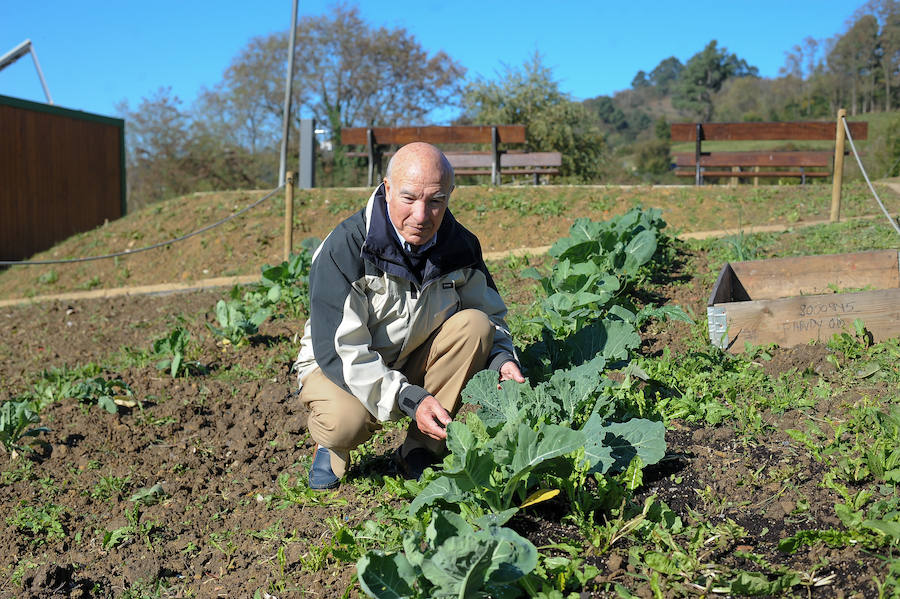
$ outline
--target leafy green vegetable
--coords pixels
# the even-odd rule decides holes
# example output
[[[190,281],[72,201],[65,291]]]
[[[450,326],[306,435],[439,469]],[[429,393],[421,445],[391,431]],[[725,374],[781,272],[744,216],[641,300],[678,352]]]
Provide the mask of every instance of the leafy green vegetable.
[[[424,534],[410,532],[403,539],[404,552],[387,555],[380,552],[369,552],[356,563],[361,588],[371,597],[382,598],[405,597],[417,598],[446,597],[472,598],[481,597],[515,597],[521,595],[521,590],[511,585],[533,570],[537,564],[537,550],[531,543],[512,530],[496,526],[476,529],[455,513],[436,509]]]
[[[225,338],[228,342],[237,347],[243,345],[249,337],[255,335],[258,331],[259,326],[271,316],[272,312],[271,306],[257,307],[233,299],[227,302],[221,299],[216,305],[216,317],[220,328],[207,325],[215,335]]]
[[[6,401],[0,407],[0,442],[5,450],[12,456],[26,449],[21,443],[25,437],[34,437],[50,430],[45,427],[30,427],[30,425],[38,423],[40,419],[29,407],[29,401]]]

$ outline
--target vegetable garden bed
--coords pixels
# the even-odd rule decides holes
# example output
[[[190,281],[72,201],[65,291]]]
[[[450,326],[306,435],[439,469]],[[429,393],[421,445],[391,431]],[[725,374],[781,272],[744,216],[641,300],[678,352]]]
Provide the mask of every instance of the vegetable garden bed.
[[[357,597],[366,594],[355,565],[399,568],[410,595],[436,596],[453,587],[455,596],[485,596],[485,580],[493,596],[576,597],[684,597],[689,596],[890,597],[900,590],[898,483],[900,479],[900,342],[894,338],[877,343],[854,329],[820,343],[789,348],[757,347],[737,356],[709,346],[704,326],[673,320],[672,303],[702,311],[711,275],[706,251],[639,234],[654,218],[652,213],[611,224],[587,224],[554,249],[551,261],[516,258],[490,265],[503,296],[517,298],[510,320],[534,378],[527,386],[496,385],[481,374],[466,391],[469,404],[453,426],[454,449],[442,469],[420,482],[399,479],[388,456],[402,440],[403,424],[388,426],[354,455],[347,480],[337,492],[314,493],[304,483],[312,449],[305,427],[306,411],[288,392],[296,385],[290,370],[303,320],[303,296],[279,284],[292,264],[263,276],[260,284],[224,295],[211,292],[24,306],[0,310],[0,401],[24,402],[40,421],[4,428],[19,457],[2,456],[0,471],[0,595],[7,597]],[[42,425],[50,431],[19,436]]]

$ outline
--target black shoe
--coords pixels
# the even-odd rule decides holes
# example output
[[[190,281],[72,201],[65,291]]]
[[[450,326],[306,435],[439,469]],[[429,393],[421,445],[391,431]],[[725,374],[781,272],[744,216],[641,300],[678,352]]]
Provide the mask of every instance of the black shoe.
[[[327,448],[318,445],[313,455],[313,461],[308,474],[308,480],[310,488],[319,490],[326,489],[332,489],[338,487],[340,483],[340,479],[334,473],[331,467],[330,458],[330,453]]]
[[[425,469],[434,465],[440,461],[440,458],[426,449],[421,447],[417,447],[409,451],[405,458],[401,456],[401,448],[398,448],[394,454],[394,460],[402,476],[407,479],[414,480],[420,480]]]

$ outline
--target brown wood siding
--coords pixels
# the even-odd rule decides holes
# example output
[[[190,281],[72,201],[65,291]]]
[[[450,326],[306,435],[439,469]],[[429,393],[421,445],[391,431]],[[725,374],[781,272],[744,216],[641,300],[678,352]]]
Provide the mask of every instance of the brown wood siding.
[[[122,130],[120,126],[65,115],[65,109],[55,109],[59,114],[44,110],[31,110],[25,107],[0,104],[0,235],[0,259],[11,260],[24,259],[74,234],[95,228],[107,219],[112,220],[122,216],[123,165]]]

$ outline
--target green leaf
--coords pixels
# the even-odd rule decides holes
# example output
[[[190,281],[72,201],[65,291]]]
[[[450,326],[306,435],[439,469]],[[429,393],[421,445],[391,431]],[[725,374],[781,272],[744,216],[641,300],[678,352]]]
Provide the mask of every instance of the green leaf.
[[[465,496],[464,492],[457,483],[456,479],[443,475],[429,483],[415,498],[410,504],[408,509],[410,514],[414,515],[420,512],[423,507],[430,505],[439,500],[443,500],[450,503],[456,502],[462,500]]]
[[[441,596],[472,597],[479,588],[483,587],[487,579],[487,573],[492,564],[492,556],[497,543],[471,535],[464,537],[452,537],[439,547],[429,559],[424,560],[421,566],[423,575],[435,586],[433,596]]]
[[[863,526],[879,532],[890,538],[892,543],[896,543],[900,542],[900,522],[888,520],[864,520],[861,525]]]
[[[680,569],[677,563],[668,556],[662,553],[654,551],[649,551],[642,557],[647,566],[655,570],[664,574],[677,574]]]
[[[171,366],[170,373],[172,378],[176,378],[181,368],[183,357],[182,353],[177,353],[174,357],[171,362]]]
[[[463,517],[454,512],[446,510],[434,510],[431,521],[426,530],[426,539],[431,545],[436,546],[443,544],[449,537],[470,534],[475,531],[471,525],[467,523]]]
[[[498,391],[498,376],[496,372],[491,370],[483,370],[473,376],[464,389],[462,395],[464,401],[481,406],[478,413],[481,420],[489,429],[512,419],[517,419],[523,400],[523,394],[531,393],[531,387],[526,384],[519,384],[512,381],[504,381]],[[453,443],[448,437],[448,444]]]
[[[416,572],[402,554],[385,555],[379,552],[369,552],[359,559],[356,565],[360,586],[367,595],[380,599],[398,599],[418,596],[408,581],[416,580]]]
[[[604,423],[603,418],[596,414],[591,416],[582,429],[586,440],[585,447],[585,454],[588,458],[592,471],[604,473],[610,469],[623,470],[630,464],[632,459],[637,456],[647,465],[655,464],[664,457],[666,448],[665,437],[665,428],[662,422],[657,422],[644,419],[632,419],[623,423]]]

